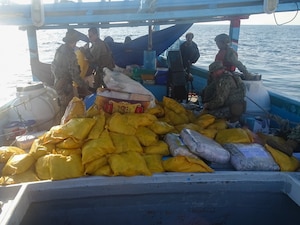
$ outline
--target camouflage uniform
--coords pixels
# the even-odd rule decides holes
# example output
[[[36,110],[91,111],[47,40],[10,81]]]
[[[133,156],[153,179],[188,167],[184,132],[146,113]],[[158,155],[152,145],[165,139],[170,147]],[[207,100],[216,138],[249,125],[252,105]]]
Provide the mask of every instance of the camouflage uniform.
[[[300,125],[295,126],[297,127],[292,128],[290,133],[289,133],[287,137],[288,137],[288,139],[296,141],[298,143],[300,143]]]
[[[77,58],[73,48],[67,44],[62,44],[57,50],[53,61],[51,65],[51,70],[55,78],[54,85],[55,90],[56,90],[60,100],[61,107],[63,113],[70,100],[74,97],[73,86],[73,81],[80,87],[87,90],[88,86],[80,76],[80,68],[78,64]]]
[[[247,80],[260,80],[262,76],[258,75],[253,75],[249,73],[246,67],[242,62],[238,60],[238,55],[236,51],[234,49],[229,46],[230,40],[229,36],[226,34],[221,34],[217,36],[216,36],[215,40],[218,46],[219,50],[215,58],[215,61],[221,61],[226,69],[228,71],[233,73],[237,67],[242,73],[241,78]]]
[[[207,103],[207,108],[209,113],[219,118],[224,118],[229,119],[234,111],[236,111],[234,107],[239,107],[239,106],[243,107],[242,111],[244,111],[245,103],[244,99],[245,95],[245,87],[242,81],[239,76],[232,75],[232,74],[226,71],[217,79],[211,79],[207,86],[203,92],[203,103]]]
[[[103,78],[103,68],[106,67],[112,70],[115,66],[114,59],[113,61],[112,53],[110,49],[106,43],[99,38],[97,38],[97,40],[92,44],[91,48],[85,49],[83,51],[84,54],[88,60],[91,67],[96,70],[95,82],[95,86],[96,88],[102,85],[104,85],[102,80]]]

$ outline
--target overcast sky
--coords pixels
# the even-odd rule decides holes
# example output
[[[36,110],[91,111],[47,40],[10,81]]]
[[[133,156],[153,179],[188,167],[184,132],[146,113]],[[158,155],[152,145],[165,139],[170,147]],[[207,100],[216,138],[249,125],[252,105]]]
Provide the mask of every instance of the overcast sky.
[[[249,19],[242,20],[242,24],[263,24],[272,25],[281,24],[296,25],[300,25],[300,12],[295,12],[297,11],[293,12],[278,13],[272,14],[267,14],[251,15]],[[276,22],[277,20],[277,24]]]

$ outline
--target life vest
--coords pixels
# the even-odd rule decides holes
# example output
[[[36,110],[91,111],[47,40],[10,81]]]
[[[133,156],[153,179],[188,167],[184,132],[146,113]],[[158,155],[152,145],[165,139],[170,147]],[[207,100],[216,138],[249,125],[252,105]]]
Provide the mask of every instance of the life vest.
[[[227,53],[226,49],[220,49],[215,58],[215,61],[221,61],[226,70],[230,72],[234,72],[236,68],[237,67],[229,63],[226,58],[226,53]],[[235,54],[237,55],[236,51]]]

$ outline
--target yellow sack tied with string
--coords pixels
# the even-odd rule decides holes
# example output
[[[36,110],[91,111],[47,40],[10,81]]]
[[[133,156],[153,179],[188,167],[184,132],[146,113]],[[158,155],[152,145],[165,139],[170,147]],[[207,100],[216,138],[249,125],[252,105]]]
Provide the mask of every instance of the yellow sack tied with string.
[[[92,175],[95,176],[114,176],[113,172],[110,166],[108,165],[106,165],[96,170]]]
[[[213,129],[220,130],[227,129],[227,127],[228,127],[225,119],[216,119],[213,123],[208,126],[207,129]]]
[[[198,117],[193,123],[197,124],[199,126],[203,129],[207,128],[207,127],[215,122],[216,118],[213,116],[209,114],[205,114],[198,116]]]
[[[186,114],[186,109],[182,106],[184,105],[182,105],[175,100],[171,98],[164,96],[163,99],[163,105],[164,107],[169,109],[176,113],[177,114]]]
[[[292,156],[291,157],[282,152],[278,150],[273,148],[267,144],[265,144],[265,148],[272,156],[275,161],[279,166],[281,171],[285,171],[290,172],[296,171],[300,166],[300,162],[299,161],[296,157]]]
[[[35,162],[35,160],[33,156],[27,153],[24,154],[14,155],[10,157],[10,158],[4,166],[2,170],[2,174],[3,176],[19,174],[23,173],[29,169]]]
[[[36,172],[39,178],[43,180],[49,180],[47,179],[56,180],[60,180],[73,178],[77,178],[83,176],[83,167],[81,161],[81,157],[78,155],[65,156],[58,154],[49,154],[38,159],[35,165]]]
[[[104,111],[101,111],[99,115],[93,117],[96,121],[95,125],[91,129],[87,139],[95,139],[99,138],[101,134],[105,128],[106,122],[105,114]]]
[[[39,139],[35,139],[33,142],[29,151],[29,154],[33,156],[35,160],[36,160],[41,157],[48,154],[52,153],[53,150],[55,150],[55,144],[42,144],[42,141]]]
[[[200,159],[196,159],[178,155],[179,156],[171,157],[169,158],[163,161],[162,161],[165,171],[174,172],[213,172],[213,168],[212,170],[205,162]]]
[[[156,154],[164,156],[170,155],[169,147],[167,143],[163,141],[160,140],[158,141],[152,145],[144,147],[144,153],[147,154]]]
[[[36,174],[33,167],[28,170],[22,173],[8,176],[2,176],[0,179],[0,185],[6,185],[17,184],[26,182],[30,182],[39,181],[39,179]]]
[[[132,135],[127,135],[110,132],[110,135],[116,149],[114,153],[120,153],[129,151],[133,151],[141,153],[143,153],[143,149],[137,137]]]
[[[115,113],[108,119],[107,123],[107,127],[109,131],[127,135],[135,135],[136,131],[136,127],[129,123],[128,119],[126,116],[119,113]]]
[[[50,129],[51,135],[52,138],[56,138],[62,140],[64,140],[68,138],[73,138],[78,142],[83,140],[86,139],[92,128],[95,124],[96,123],[96,119],[92,118],[74,118],[70,120],[66,123],[66,124],[53,127]]]
[[[220,144],[231,143],[251,143],[253,142],[253,138],[250,131],[248,129],[238,128],[230,128],[232,129],[227,129],[219,130],[216,135],[215,140],[217,142]]]
[[[147,127],[149,128],[155,133],[161,135],[163,135],[171,132],[175,130],[174,126],[173,126],[168,123],[163,121],[157,121],[159,120],[155,121],[150,125]]]
[[[84,165],[99,158],[108,154],[113,153],[117,150],[116,149],[110,136],[109,132],[106,130],[104,130],[98,139],[96,139],[90,140],[85,143],[82,148],[82,164]]]
[[[142,156],[142,155],[136,152],[126,152],[124,153],[116,154],[112,154],[108,157],[108,161],[111,168],[114,176],[127,176],[146,175],[150,177],[151,173],[148,168],[146,162]]]
[[[148,128],[146,127],[140,127],[137,129],[136,136],[141,144],[144,146],[149,146],[154,144],[158,142],[158,135]]]
[[[6,163],[12,155],[25,154],[26,152],[22,149],[18,147],[12,146],[4,146],[0,147],[0,163]]]
[[[168,122],[170,124],[175,126],[181,124],[185,124],[190,122],[189,119],[188,114],[187,116],[186,112],[180,114],[176,112],[171,109],[167,108],[165,108],[165,114],[166,122]]]
[[[82,152],[81,148],[67,149],[61,148],[57,148],[51,153],[60,154],[65,156],[76,155],[80,155],[81,157]]]
[[[61,119],[61,124],[63,124],[67,123],[70,119],[75,118],[85,117],[86,109],[85,110],[85,105],[83,101],[77,97],[73,97],[73,99],[69,102],[67,107],[62,118]]]
[[[163,166],[162,163],[162,155],[154,154],[150,154],[152,155],[143,155],[144,160],[145,159],[147,166],[151,173],[161,173],[165,171]]]
[[[56,144],[57,149],[58,148],[71,149],[80,148],[82,146],[83,142],[82,140],[78,140],[70,137],[71,138],[68,138]]]
[[[99,169],[106,165],[108,165],[107,157],[105,156],[104,156],[100,157],[100,158],[85,164],[84,167],[84,175],[92,175]]]

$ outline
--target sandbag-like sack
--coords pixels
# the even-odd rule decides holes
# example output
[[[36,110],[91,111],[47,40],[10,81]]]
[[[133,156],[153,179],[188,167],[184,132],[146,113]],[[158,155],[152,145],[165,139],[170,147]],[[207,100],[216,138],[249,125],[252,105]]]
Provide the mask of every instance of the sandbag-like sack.
[[[279,166],[281,171],[286,171],[291,172],[295,171],[300,167],[300,163],[298,159],[296,157],[292,156],[291,157],[284,153],[278,150],[273,148],[267,144],[265,144],[265,147],[268,152],[270,152],[270,153],[275,161]]]
[[[229,152],[222,147],[222,146],[212,139],[209,138],[195,131],[188,129],[183,129],[180,134],[181,137],[190,150],[192,152],[198,156],[211,162],[219,163],[223,164],[229,162],[230,158],[230,156]]]
[[[190,157],[182,156],[177,156],[175,157],[171,157],[167,159],[162,162],[165,170],[167,171],[174,172],[213,172],[213,169],[212,169],[204,162],[200,159],[188,158]]]
[[[228,143],[223,145],[225,149],[226,149],[230,152],[231,156],[231,163],[236,170],[243,171],[276,171],[280,170],[280,168],[274,160],[270,154],[263,146],[256,143],[246,144]]]

